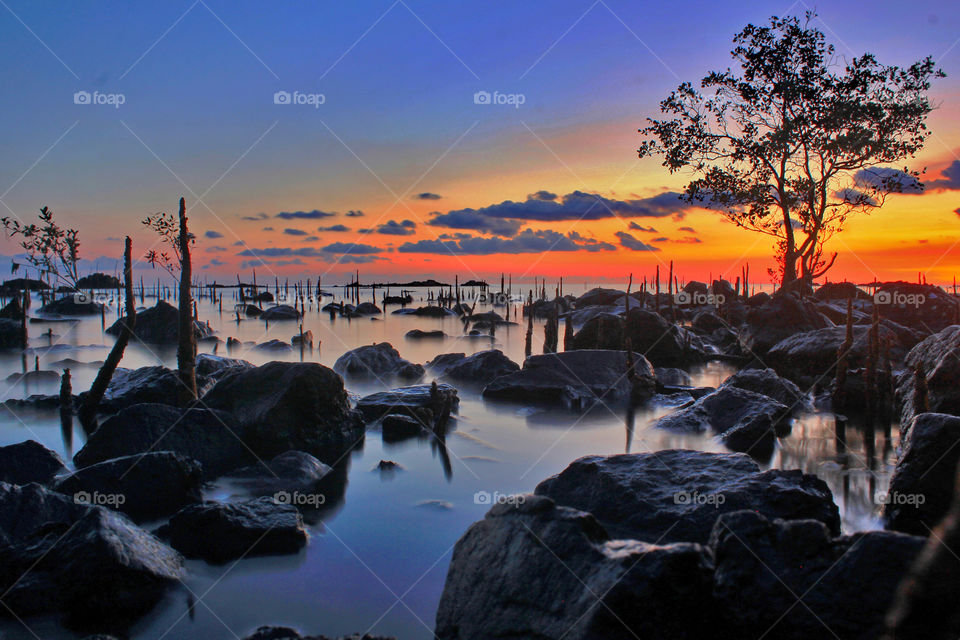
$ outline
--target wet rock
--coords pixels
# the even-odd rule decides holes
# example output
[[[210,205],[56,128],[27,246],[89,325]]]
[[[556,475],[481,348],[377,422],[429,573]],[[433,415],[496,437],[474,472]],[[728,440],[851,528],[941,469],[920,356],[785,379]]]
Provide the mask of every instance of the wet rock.
[[[0,482],[0,588],[4,593],[4,605],[19,616],[61,612],[74,621],[82,620],[103,625],[113,621],[128,621],[146,612],[156,604],[167,590],[183,577],[182,557],[122,515],[100,507],[77,504],[71,499],[35,484],[20,487]]]
[[[709,637],[718,631],[711,599],[711,566],[700,545],[684,543],[656,546],[634,540],[612,540],[592,515],[557,505],[542,496],[525,496],[522,503],[494,505],[483,520],[473,524],[456,544],[436,620],[436,637],[440,640],[466,640],[476,638],[563,638],[572,640],[599,639],[687,639]]]
[[[577,298],[574,302],[575,308],[582,309],[586,307],[602,305],[613,305],[622,300],[625,296],[625,292],[620,290],[600,288],[594,288]]]
[[[762,356],[776,344],[797,334],[829,327],[832,323],[818,311],[810,301],[802,301],[795,296],[787,294],[779,294],[757,306],[753,306],[747,313],[745,324],[741,334],[741,343],[744,349],[757,355]]]
[[[253,368],[254,365],[245,360],[224,357],[211,354],[198,354],[196,361],[196,372],[198,376],[204,378],[204,384],[210,384],[218,380],[229,372],[233,371]]]
[[[25,315],[19,297],[15,297],[0,310],[0,319],[7,319],[19,321],[23,319]]]
[[[696,331],[709,334],[719,329],[724,329],[729,327],[730,323],[724,320],[711,310],[704,310],[699,312],[695,315],[691,324]]]
[[[685,366],[689,364],[703,361],[706,357],[705,347],[699,337],[693,333],[670,322],[655,312],[639,308],[631,308],[626,315],[624,330],[624,337],[629,340],[633,350],[643,354],[651,362],[658,366]]]
[[[309,493],[317,489],[333,469],[308,453],[300,451],[288,451],[277,456],[268,462],[259,461],[253,465],[232,471],[225,478],[255,496],[270,496],[282,491],[290,493]]]
[[[635,384],[628,375],[627,353],[623,351],[593,350],[577,350],[558,353],[532,356],[525,361],[521,370],[494,379],[483,389],[483,396],[488,399],[566,407],[576,411],[584,410],[599,402],[613,405],[649,398],[655,390],[656,383],[653,367],[640,353],[633,353]]]
[[[251,304],[247,304],[241,306],[243,312],[246,317],[259,317],[263,313],[263,309],[258,306]]]
[[[902,451],[891,478],[883,513],[887,528],[917,535],[927,535],[947,513],[954,491],[955,471],[960,461],[960,417],[936,413],[923,413],[914,417],[904,430],[901,443]]]
[[[359,634],[360,633],[334,638],[329,638],[326,636],[303,636],[297,630],[286,627],[264,626],[257,629],[252,635],[247,636],[242,640],[398,640],[394,637],[390,637],[367,634],[369,633]]]
[[[356,306],[354,310],[357,315],[378,315],[382,314],[382,310],[375,304],[371,302],[362,302]]]
[[[905,360],[908,371],[898,379],[896,393],[897,399],[901,407],[901,424],[908,424],[915,414],[928,410],[932,412],[960,415],[960,332],[960,325],[949,327],[925,339],[907,353]],[[915,370],[918,365],[922,366],[925,374],[928,404],[927,408],[915,406],[916,400],[915,390],[916,385]]]
[[[273,302],[275,299],[274,295],[269,291],[265,291],[254,295],[253,299],[258,302]]]
[[[292,351],[291,345],[277,339],[272,339],[272,340],[256,345],[255,349],[261,351],[285,352]]]
[[[925,333],[932,331],[939,331],[958,322],[957,309],[958,301],[956,297],[947,293],[940,287],[935,285],[911,283],[901,281],[880,284],[874,296],[881,317],[905,326],[923,329]]]
[[[433,306],[427,306],[414,309],[397,309],[391,313],[395,315],[411,315],[421,317],[428,317],[443,318],[457,315],[455,311],[443,307]]]
[[[430,330],[426,331],[418,329],[414,329],[409,331],[405,334],[405,338],[410,339],[442,339],[448,337],[444,331],[440,330]]]
[[[456,389],[449,384],[437,384],[437,396],[431,393],[432,385],[425,384],[409,386],[376,393],[361,398],[356,405],[364,420],[369,423],[391,414],[395,414],[407,416],[431,428],[439,421],[446,420],[451,412],[455,413],[459,406],[459,398]]]
[[[438,376],[461,383],[481,386],[487,384],[498,377],[519,371],[521,366],[511,360],[498,349],[489,349],[467,356],[463,354],[443,354],[438,356],[427,365]],[[460,356],[457,359],[451,356]]]
[[[817,300],[845,300],[850,299],[867,301],[872,300],[872,296],[857,287],[854,283],[845,282],[839,283],[826,283],[822,285],[815,291],[814,296]]]
[[[291,339],[291,343],[294,347],[298,347],[302,342],[304,346],[312,348],[314,343],[314,336],[312,331],[308,330],[300,334],[294,335]]]
[[[55,490],[77,500],[99,505],[97,496],[123,496],[118,500],[107,500],[103,505],[126,514],[136,521],[150,520],[166,516],[189,504],[201,501],[202,466],[197,461],[170,451],[153,451],[112,459],[85,467],[57,480],[53,486]]]
[[[22,345],[22,334],[21,325],[19,321],[12,320],[8,319],[0,318],[0,349],[19,349]]]
[[[59,383],[60,379],[60,374],[54,371],[38,370],[35,370],[24,373],[15,373],[11,374],[5,378],[5,382],[11,385],[19,384],[34,385],[55,385]]]
[[[299,320],[301,316],[300,312],[296,309],[288,305],[278,305],[264,310],[259,316],[261,320],[271,322],[276,321]]]
[[[290,450],[306,451],[323,460],[335,460],[358,442],[364,431],[360,418],[350,407],[342,378],[327,367],[314,363],[271,362],[262,366],[239,371],[223,378],[203,397],[203,404],[210,408],[225,411],[235,416],[241,427],[245,442],[261,457],[272,457]]]
[[[0,447],[0,482],[19,485],[32,483],[47,484],[51,482],[56,475],[66,471],[63,461],[58,454],[48,449],[41,444],[33,440],[28,440],[21,443]]]
[[[226,412],[199,408],[183,409],[161,404],[138,404],[126,408],[104,421],[89,438],[84,446],[74,457],[75,466],[82,468],[111,459],[154,451],[171,451],[200,462],[205,477],[213,477],[248,463],[253,457],[241,438],[243,432],[235,417]]]
[[[549,497],[560,504],[592,513],[614,537],[632,538],[660,544],[683,541],[705,543],[719,514],[745,509],[754,510],[771,518],[794,519],[816,519],[826,524],[833,533],[840,533],[839,511],[826,484],[815,476],[796,471],[769,470],[761,473],[758,464],[743,454],[721,454],[682,450],[665,450],[652,453],[584,457],[573,462],[561,473],[545,480],[536,487],[535,494]]]
[[[771,368],[765,369],[744,369],[731,376],[723,382],[722,387],[734,387],[761,394],[774,399],[786,406],[795,414],[813,409],[808,393],[804,393],[798,386],[789,380],[782,378]]]
[[[136,369],[117,368],[112,377],[99,406],[101,412],[114,412],[137,404],[154,403],[175,405],[182,385],[176,372],[161,366],[149,366]],[[87,394],[86,390],[78,395],[79,401],[83,401]],[[198,387],[202,387],[203,381],[202,377],[198,377]]]
[[[137,339],[150,344],[173,345],[177,344],[179,337],[178,321],[179,315],[178,309],[166,302],[161,300],[152,308],[140,311],[136,315],[136,323],[134,332]],[[213,331],[206,322],[194,321],[194,334],[198,340],[212,335]],[[125,319],[122,318],[106,329],[106,333],[112,335],[119,335]]]
[[[240,558],[268,555],[295,554],[306,545],[308,537],[300,514],[294,506],[287,504],[280,504],[268,496],[251,501],[235,503],[207,502],[186,507],[175,514],[168,524],[158,529],[158,534],[187,557],[201,558],[216,565]]]
[[[691,378],[688,372],[678,368],[662,367],[656,367],[655,372],[657,383],[660,387],[690,386],[691,382]]]
[[[426,373],[421,365],[414,364],[400,357],[399,353],[390,343],[384,342],[359,347],[346,352],[334,363],[333,370],[345,377],[360,380],[373,380],[388,381],[395,378],[413,381],[420,380]]]
[[[386,472],[390,473],[398,471],[403,470],[403,468],[399,463],[392,461],[384,460],[380,460],[380,461],[374,469],[374,470],[379,471],[382,473]]]
[[[381,429],[383,441],[389,443],[401,442],[410,439],[422,436],[429,432],[433,424],[432,420],[414,418],[403,414],[387,414],[381,420]]]
[[[816,637],[874,639],[882,635],[885,616],[899,583],[924,544],[923,538],[894,533],[874,531],[835,538],[821,522],[811,520],[771,521],[759,513],[742,511],[720,516],[710,539],[716,566],[713,593],[730,628],[737,630],[737,637],[758,637],[763,634],[776,638],[803,640]]]
[[[575,333],[572,345],[572,349],[593,349],[618,350],[622,348],[624,344],[623,328],[624,324],[621,316],[611,313],[598,313],[584,322],[580,330]]]
[[[80,316],[99,315],[104,307],[102,304],[84,299],[78,299],[73,293],[50,302],[39,308],[40,314],[71,316]]]

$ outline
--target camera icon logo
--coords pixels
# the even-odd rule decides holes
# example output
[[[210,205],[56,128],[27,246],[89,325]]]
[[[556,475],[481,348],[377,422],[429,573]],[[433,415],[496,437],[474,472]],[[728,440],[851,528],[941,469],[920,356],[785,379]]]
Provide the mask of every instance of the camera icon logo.
[[[91,303],[90,295],[82,292],[78,292],[73,294],[73,302],[79,305],[83,305]]]
[[[85,491],[81,491],[76,493],[73,496],[75,504],[91,504],[91,495]]]
[[[280,504],[291,504],[291,494],[286,491],[278,491],[273,495],[273,499],[275,503]]]
[[[892,300],[891,292],[881,291],[874,294],[874,304],[890,304]]]
[[[274,104],[283,105],[291,104],[291,95],[289,92],[280,90],[274,93],[273,100]]]
[[[690,304],[692,300],[690,293],[685,291],[680,291],[675,294],[675,304],[681,305]]]
[[[87,91],[82,90],[74,93],[73,96],[73,103],[80,105],[86,105],[91,103],[91,94]]]
[[[474,503],[478,505],[488,505],[492,503],[492,495],[488,492],[483,490],[475,492],[474,497]]]
[[[490,93],[486,91],[480,91],[476,92],[473,97],[474,99],[474,103],[480,105],[484,105],[491,104],[492,98]]]

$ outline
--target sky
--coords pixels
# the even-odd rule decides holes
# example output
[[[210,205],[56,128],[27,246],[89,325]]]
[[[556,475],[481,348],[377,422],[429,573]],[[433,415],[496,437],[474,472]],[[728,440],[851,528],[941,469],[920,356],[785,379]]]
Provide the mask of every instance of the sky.
[[[196,0],[153,2],[0,0],[0,117],[0,214],[28,221],[48,205],[62,224],[79,229],[84,268],[113,271],[128,234],[139,258],[158,242],[140,220],[159,211],[175,213],[179,197],[186,197],[191,230],[197,235],[194,272],[205,281],[235,282],[236,274],[346,282],[356,269],[366,281],[500,277],[624,281],[631,272],[638,280],[673,261],[681,278],[736,277],[748,262],[755,281],[766,282],[771,252],[769,239],[735,227],[714,212],[679,206],[674,196],[691,176],[669,174],[656,159],[637,159],[638,130],[673,87],[730,65],[731,36],[749,23],[765,23],[771,15],[803,15],[805,2],[697,1],[670,3],[594,0],[539,2],[389,0],[356,2]],[[934,83],[930,140],[909,167],[926,170],[925,180],[938,185],[921,195],[892,196],[880,211],[852,220],[829,247],[840,254],[830,280],[906,279],[950,283],[960,263],[960,103],[960,14],[951,0],[837,2],[819,6],[816,24],[844,57],[872,51],[882,63],[905,65],[930,54],[949,76]],[[1,270],[19,250],[13,240],[0,238]]]

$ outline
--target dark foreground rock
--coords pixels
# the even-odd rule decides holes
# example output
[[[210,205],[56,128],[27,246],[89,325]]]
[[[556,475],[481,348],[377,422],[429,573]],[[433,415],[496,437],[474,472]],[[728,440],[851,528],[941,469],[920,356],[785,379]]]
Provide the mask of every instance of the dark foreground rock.
[[[792,413],[798,413],[808,410],[812,410],[812,404],[808,394],[791,381],[781,377],[772,369],[767,368],[763,369],[744,369],[733,375],[723,382],[722,387],[734,387],[761,394],[772,398],[789,408]]]
[[[291,493],[295,492],[308,493],[314,491],[333,470],[312,455],[301,451],[289,451],[277,456],[268,462],[258,461],[256,464],[233,471],[225,478],[256,496],[271,496],[279,492]]]
[[[652,453],[584,457],[573,462],[561,473],[545,480],[536,487],[535,494],[550,497],[559,504],[593,513],[612,535],[658,543],[687,541],[705,543],[719,514],[745,509],[754,510],[770,518],[797,519],[811,518],[821,521],[834,533],[839,533],[840,516],[829,489],[822,480],[798,471],[769,470],[761,473],[758,464],[743,454],[721,454],[682,450],[666,450]]]
[[[591,514],[555,505],[552,500],[539,496],[523,496],[520,504],[497,504],[481,521],[472,525],[456,545],[437,615],[435,636],[441,640],[468,640],[484,638],[647,639],[690,639],[716,636],[716,614],[711,605],[711,567],[699,544],[652,545],[634,540],[613,540]]]
[[[172,451],[200,462],[205,477],[213,477],[253,461],[253,455],[241,439],[241,426],[231,414],[220,411],[196,408],[186,410],[159,404],[139,404],[127,408],[104,421],[75,456],[74,461],[79,469],[111,459],[154,451]]]
[[[902,409],[901,424],[908,424],[913,416],[926,410],[933,412],[952,414],[956,415],[960,414],[960,357],[960,324],[949,327],[925,339],[908,352],[905,359],[908,371],[898,379],[896,395]],[[918,365],[923,368],[926,381],[928,407],[916,407],[916,383],[915,372]]]
[[[136,369],[117,368],[112,377],[99,407],[102,412],[115,412],[135,404],[154,403],[176,405],[181,383],[176,372],[162,366],[149,366]],[[87,394],[85,390],[78,395],[81,403]],[[198,376],[198,386],[203,385],[203,378]]]
[[[92,622],[103,625],[113,621],[128,621],[148,611],[163,595],[167,589],[183,577],[182,559],[179,554],[119,514],[100,507],[77,504],[71,499],[35,484],[20,487],[0,482],[0,590],[4,592],[5,615],[11,611],[20,616],[59,612],[76,622]]]
[[[748,311],[740,339],[743,348],[751,353],[762,356],[777,343],[796,334],[832,326],[831,322],[817,310],[809,300],[801,301],[796,295],[781,293],[766,299],[761,299],[762,304],[753,307]]]
[[[158,529],[158,535],[168,540],[173,547],[188,557],[200,557],[212,563],[223,563],[236,559],[246,557],[297,553],[307,542],[307,536],[302,517],[295,507],[289,504],[280,504],[270,496],[251,501],[238,503],[219,503],[209,502],[186,507],[174,515],[168,524]]]
[[[901,441],[902,451],[891,479],[883,510],[884,518],[888,528],[917,535],[927,535],[940,522],[947,512],[953,498],[955,473],[960,461],[960,417],[936,413],[923,413],[915,417],[905,429]]]
[[[194,460],[170,451],[155,451],[108,460],[83,468],[56,481],[52,488],[76,501],[101,505],[100,497],[104,498],[103,505],[126,514],[136,521],[149,520],[167,516],[188,504],[200,502],[202,498],[201,487],[202,469],[200,464]]]
[[[81,316],[97,315],[100,314],[104,307],[102,304],[98,303],[71,294],[52,301],[39,308],[39,313],[50,315]]]
[[[559,353],[538,355],[527,358],[521,370],[494,379],[483,389],[483,396],[488,399],[566,407],[576,411],[584,410],[598,403],[617,405],[649,398],[656,390],[656,379],[652,365],[641,354],[633,353],[633,375],[628,370],[627,352],[621,351],[594,350],[578,350]]]
[[[324,460],[335,460],[362,438],[363,426],[358,414],[350,408],[342,378],[327,367],[314,363],[271,362],[262,366],[238,371],[221,379],[201,400],[205,406],[227,412],[235,416],[242,430],[244,440],[261,458],[270,458],[290,450],[306,451]]]
[[[520,366],[511,360],[498,349],[490,349],[475,353],[469,356],[462,354],[441,354],[426,365],[439,377],[461,383],[479,386],[485,385],[500,376],[509,374],[520,370]]]
[[[432,385],[421,384],[375,393],[361,398],[356,405],[366,422],[373,422],[388,415],[400,415],[412,418],[427,428],[433,428],[439,421],[447,419],[451,412],[455,413],[459,406],[459,399],[456,388],[446,384],[437,384],[436,391],[432,391]]]
[[[136,323],[134,331],[136,338],[149,344],[168,345],[173,345],[177,344],[179,334],[178,325],[179,314],[177,308],[161,300],[152,308],[140,311],[136,315]],[[213,335],[213,331],[207,323],[199,321],[194,321],[194,334],[198,340]],[[105,330],[109,335],[119,335],[125,319],[121,318]]]
[[[332,638],[322,635],[317,636],[313,635],[306,636],[302,635],[296,630],[288,627],[265,626],[257,629],[253,634],[247,636],[242,640],[398,640],[394,637],[390,637],[367,634],[354,634]]]
[[[23,339],[21,323],[15,320],[0,318],[0,349],[16,349],[23,346]]]
[[[31,483],[49,484],[57,474],[67,471],[63,461],[58,454],[48,449],[36,441],[30,440],[21,443],[0,447],[0,482],[21,485]]]
[[[358,380],[380,381],[387,382],[395,378],[413,381],[421,380],[425,372],[421,365],[414,364],[402,358],[399,353],[391,344],[385,342],[367,345],[345,352],[334,364],[333,370],[346,378]]]

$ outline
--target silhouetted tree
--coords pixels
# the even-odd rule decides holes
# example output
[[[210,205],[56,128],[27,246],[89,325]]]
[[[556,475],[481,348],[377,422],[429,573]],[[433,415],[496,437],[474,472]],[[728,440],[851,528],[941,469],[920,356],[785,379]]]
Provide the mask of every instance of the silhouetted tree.
[[[782,284],[801,278],[810,281],[828,271],[837,256],[824,257],[824,243],[841,230],[849,214],[881,207],[887,193],[922,190],[918,172],[877,166],[913,157],[929,135],[925,122],[932,108],[927,93],[932,78],[944,76],[930,56],[905,68],[882,65],[869,53],[841,64],[822,32],[809,25],[816,14],[807,12],[805,22],[796,17],[772,18],[769,26],[749,25],[734,37],[732,56],[739,69],[710,73],[700,81],[700,91],[686,81],[659,105],[667,120],[648,119],[649,125],[639,130],[645,137],[638,150],[640,158],[658,155],[671,173],[687,168],[698,176],[688,184],[681,198],[720,211],[736,225],[774,237]]]

